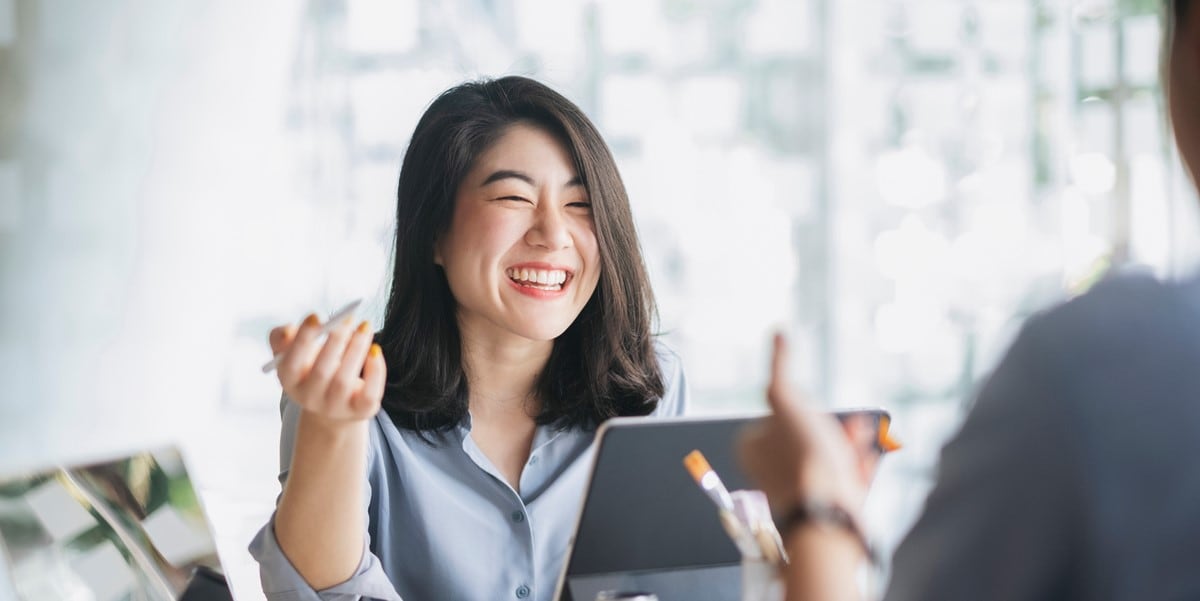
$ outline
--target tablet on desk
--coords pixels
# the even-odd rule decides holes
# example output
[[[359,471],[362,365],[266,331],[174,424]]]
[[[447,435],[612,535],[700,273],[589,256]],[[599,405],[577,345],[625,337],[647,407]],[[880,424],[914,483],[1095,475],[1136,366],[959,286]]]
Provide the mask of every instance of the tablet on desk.
[[[721,526],[715,507],[687,472],[681,460],[691,451],[699,448],[729,489],[751,488],[735,457],[736,439],[742,427],[756,420],[758,416],[711,418],[618,418],[607,421],[597,433],[597,447],[591,477],[555,596],[558,601],[593,601],[600,591],[646,591],[655,593],[660,601],[735,600],[740,596],[740,554]]]

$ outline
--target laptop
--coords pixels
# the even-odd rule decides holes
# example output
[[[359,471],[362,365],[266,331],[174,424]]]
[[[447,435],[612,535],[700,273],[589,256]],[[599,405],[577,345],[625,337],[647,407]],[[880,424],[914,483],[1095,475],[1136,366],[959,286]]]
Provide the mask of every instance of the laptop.
[[[597,431],[597,447],[588,488],[554,597],[557,601],[593,601],[601,591],[654,593],[660,601],[693,601],[697,599],[740,599],[741,590],[740,554],[720,524],[717,509],[684,468],[683,459],[691,450],[699,449],[730,490],[751,488],[735,457],[735,442],[742,428],[761,417],[744,416],[712,418],[616,418],[608,421]]]
[[[98,462],[54,467],[0,478],[0,600],[90,599],[96,601],[133,601],[166,599],[185,601],[228,601],[232,600],[217,554],[209,522],[204,514],[180,452],[174,448],[165,448]]]

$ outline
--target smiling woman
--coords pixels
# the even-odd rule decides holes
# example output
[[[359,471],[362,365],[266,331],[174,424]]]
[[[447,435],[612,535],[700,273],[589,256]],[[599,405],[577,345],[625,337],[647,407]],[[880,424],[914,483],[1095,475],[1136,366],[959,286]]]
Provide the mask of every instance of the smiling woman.
[[[384,406],[400,426],[420,430],[444,429],[459,422],[467,408],[466,379],[459,365],[460,337],[471,333],[449,325],[472,311],[454,286],[467,287],[460,275],[493,283],[488,293],[501,300],[497,278],[523,261],[550,263],[569,255],[585,277],[570,296],[574,312],[534,320],[540,333],[529,333],[545,342],[562,334],[536,384],[542,404],[538,421],[565,426],[590,426],[612,416],[648,413],[662,390],[651,339],[653,298],[636,235],[629,202],[611,153],[593,124],[573,103],[543,85],[525,78],[509,77],[492,82],[462,85],[443,94],[419,122],[404,160],[398,191],[396,263],[384,326],[378,337],[392,370],[388,387],[409,390],[408,394],[385,396]],[[472,265],[487,272],[466,275],[464,264],[437,270],[437,253],[482,255],[500,234],[486,230],[501,223],[528,228],[505,249],[507,265]],[[480,203],[506,213],[529,213],[526,221],[485,217],[492,212],[476,210]],[[540,314],[544,307],[527,305],[525,311]],[[505,324],[499,315],[489,315],[493,323]],[[563,243],[571,248],[545,248]]]
[[[417,125],[401,168],[397,197],[395,265],[384,325],[372,338],[368,324],[337,324],[322,344],[317,317],[275,329],[270,336],[284,393],[280,480],[284,486],[275,515],[251,544],[268,598],[550,599],[583,491],[595,427],[612,416],[682,414],[687,390],[676,355],[652,339],[654,304],[627,197],[612,156],[592,123],[574,104],[538,82],[517,76],[452,87],[434,101]]]
[[[464,338],[479,339],[514,337],[532,340],[552,340],[563,333],[588,303],[599,281],[600,260],[593,217],[586,191],[566,147],[550,133],[536,126],[516,123],[480,157],[459,188],[451,225],[435,246],[435,262],[443,268],[453,296],[457,301],[459,330]]]

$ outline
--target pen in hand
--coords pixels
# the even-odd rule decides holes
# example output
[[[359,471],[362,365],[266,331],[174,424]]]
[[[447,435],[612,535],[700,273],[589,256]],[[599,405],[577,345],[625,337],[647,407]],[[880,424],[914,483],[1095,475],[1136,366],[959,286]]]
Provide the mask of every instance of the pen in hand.
[[[353,301],[331,314],[329,318],[321,327],[319,331],[319,335],[326,335],[338,323],[342,320],[352,315],[361,303],[361,298]],[[269,373],[275,369],[283,354],[276,355],[261,368],[263,373]]]

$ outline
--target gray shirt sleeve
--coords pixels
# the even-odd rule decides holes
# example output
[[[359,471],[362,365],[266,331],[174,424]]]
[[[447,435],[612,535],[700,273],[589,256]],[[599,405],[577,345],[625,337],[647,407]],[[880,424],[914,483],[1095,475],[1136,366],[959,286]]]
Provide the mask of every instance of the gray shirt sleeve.
[[[922,601],[932,599],[1027,600],[1064,598],[1077,535],[1076,515],[1080,504],[1078,458],[1067,407],[1057,401],[1069,392],[1046,350],[1054,334],[1041,317],[1030,321],[983,389],[958,434],[943,448],[937,482],[919,519],[896,552],[887,599],[891,601]]]
[[[664,344],[658,343],[656,347],[656,352],[659,362],[664,389],[664,393],[652,415],[667,417],[680,416],[686,414],[689,408],[690,400],[690,394],[680,358],[675,352]]]
[[[370,533],[365,531],[362,559],[353,576],[341,584],[319,591],[314,590],[296,570],[279,546],[274,534],[275,514],[257,534],[248,549],[260,566],[260,577],[264,592],[270,601],[356,601],[363,598],[393,601],[402,601],[383,569],[378,559],[369,549]],[[285,397],[281,402],[282,421],[280,447],[280,468],[279,479],[282,487],[286,482],[295,443],[296,429],[301,409]],[[376,430],[372,422],[368,458],[368,475],[364,475],[365,497],[369,505],[371,488],[369,476],[380,444]]]

